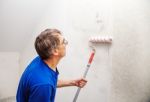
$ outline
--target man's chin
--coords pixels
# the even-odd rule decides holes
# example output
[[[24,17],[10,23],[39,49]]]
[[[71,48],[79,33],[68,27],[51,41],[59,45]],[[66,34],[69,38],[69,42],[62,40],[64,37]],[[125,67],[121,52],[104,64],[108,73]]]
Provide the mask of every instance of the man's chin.
[[[60,57],[62,58],[66,56],[67,55],[65,54]]]

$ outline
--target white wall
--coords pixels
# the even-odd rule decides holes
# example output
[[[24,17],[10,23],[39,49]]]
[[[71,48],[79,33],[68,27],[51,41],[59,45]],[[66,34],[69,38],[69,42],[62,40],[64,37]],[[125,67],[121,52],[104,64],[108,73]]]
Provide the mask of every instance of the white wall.
[[[21,73],[25,67],[36,55],[34,48],[34,41],[36,36],[43,30],[47,28],[56,28],[60,29],[68,40],[69,44],[67,48],[67,54],[65,58],[59,63],[60,78],[70,79],[80,77],[83,73],[85,69],[88,59],[90,53],[90,49],[88,46],[88,38],[91,36],[99,36],[108,35],[113,36],[113,44],[109,46],[107,45],[100,45],[96,46],[96,55],[93,63],[87,77],[88,81],[87,85],[81,92],[78,101],[81,102],[139,102],[148,102],[149,98],[150,91],[150,85],[149,78],[150,80],[149,69],[150,65],[148,61],[150,60],[149,46],[150,44],[149,38],[150,14],[149,10],[150,4],[149,0],[112,0],[97,0],[93,1],[87,0],[51,0],[48,7],[45,12],[35,31],[33,32],[33,36],[25,49],[21,55]],[[57,89],[56,102],[68,102],[72,101],[74,95],[77,89],[70,87],[70,88]]]
[[[35,30],[34,29],[38,23],[39,19],[44,15],[41,15],[49,5],[49,4],[46,2],[51,0],[49,0],[0,0],[0,23],[0,50],[4,52],[7,51],[14,52],[18,52],[23,51],[24,47],[29,39],[31,35],[31,32]],[[9,27],[9,31],[8,29]]]
[[[15,52],[0,52],[0,99],[8,97],[15,96],[16,94],[17,87],[18,83],[19,75],[19,53]]]
[[[149,62],[150,58],[150,47],[149,49],[150,43],[150,39],[149,41],[150,36],[149,31],[150,33],[150,11],[149,13],[150,7],[150,1],[148,0],[114,0],[113,6],[114,10],[113,13],[114,19],[113,18],[114,29],[114,36],[112,62],[113,65],[112,70],[112,85],[111,90],[112,88],[110,101],[113,102],[149,102],[150,100],[150,73],[150,66]]]

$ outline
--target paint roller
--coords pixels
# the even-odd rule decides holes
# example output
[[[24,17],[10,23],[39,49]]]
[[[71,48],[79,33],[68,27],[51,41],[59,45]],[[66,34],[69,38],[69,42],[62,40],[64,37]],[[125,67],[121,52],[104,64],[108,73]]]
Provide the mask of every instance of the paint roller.
[[[112,43],[112,37],[105,36],[107,37],[92,37],[88,40],[92,43]]]
[[[111,44],[112,42],[112,37],[107,37],[109,36],[105,37],[91,37],[89,40],[89,41],[91,44],[94,43],[106,43]],[[96,51],[94,47],[95,46],[90,45],[90,46],[92,49],[92,50],[88,63],[86,67],[86,69],[83,75],[83,78],[86,78],[87,74],[89,70],[94,57]],[[79,86],[74,97],[73,102],[76,102],[78,97],[81,90],[81,89]]]

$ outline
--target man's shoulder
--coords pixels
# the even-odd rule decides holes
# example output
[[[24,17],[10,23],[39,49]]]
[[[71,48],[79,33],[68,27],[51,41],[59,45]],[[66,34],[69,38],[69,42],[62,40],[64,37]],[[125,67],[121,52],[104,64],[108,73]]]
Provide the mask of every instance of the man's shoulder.
[[[34,58],[29,64],[26,68],[24,72],[24,73],[28,74],[29,73],[34,72],[34,70],[36,70],[40,67],[41,67],[40,63],[40,59],[38,55],[37,57]]]

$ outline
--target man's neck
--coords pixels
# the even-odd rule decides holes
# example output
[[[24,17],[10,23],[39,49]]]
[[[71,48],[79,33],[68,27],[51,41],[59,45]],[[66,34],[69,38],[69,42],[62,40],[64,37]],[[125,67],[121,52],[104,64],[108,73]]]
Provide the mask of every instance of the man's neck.
[[[59,61],[60,60],[56,58],[52,58],[50,59],[44,60],[44,61],[49,67],[50,68],[55,71],[56,71],[57,65]]]

